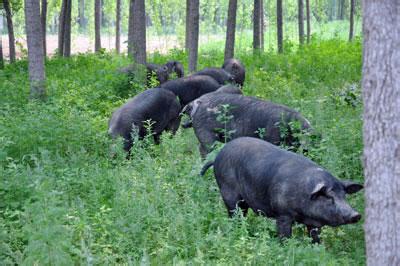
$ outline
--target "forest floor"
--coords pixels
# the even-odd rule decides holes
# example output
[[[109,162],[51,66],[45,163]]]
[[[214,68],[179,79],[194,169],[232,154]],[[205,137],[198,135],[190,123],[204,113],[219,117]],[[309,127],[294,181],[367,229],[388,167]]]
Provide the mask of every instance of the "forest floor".
[[[131,159],[127,160],[120,141],[114,142],[107,134],[108,121],[113,111],[135,95],[146,89],[143,81],[128,77],[115,71],[130,62],[130,58],[112,53],[74,55],[70,58],[52,58],[46,61],[46,72],[48,100],[43,103],[28,100],[29,92],[28,65],[26,60],[20,60],[0,70],[0,264],[7,265],[365,265],[365,251],[363,222],[333,228],[327,226],[322,229],[322,244],[313,246],[303,226],[298,224],[293,227],[293,237],[282,242],[277,237],[275,221],[258,216],[251,210],[246,218],[239,212],[232,220],[228,216],[212,171],[200,178],[199,172],[204,163],[201,159],[193,130],[180,128],[175,136],[163,133],[160,145],[155,145],[150,137],[134,143]],[[312,43],[299,49],[295,43],[285,42],[285,53],[279,54],[273,51],[253,55],[250,39],[240,41],[246,49],[237,49],[235,55],[246,66],[246,79],[243,90],[244,94],[286,105],[301,112],[322,136],[319,145],[310,149],[307,156],[339,178],[362,182],[364,178],[361,161],[362,149],[361,42],[358,38],[352,43],[338,39],[323,40],[314,37]],[[222,65],[224,56],[222,42],[214,42],[202,46],[200,50],[198,68]],[[182,50],[175,49],[166,54],[154,53],[148,56],[149,62],[163,63],[169,60],[179,60],[187,68],[187,54]],[[358,211],[364,215],[363,192],[348,196],[348,201]]]
[[[176,35],[163,35],[161,36],[147,36],[147,52],[150,53],[158,52],[165,55],[170,49],[180,49],[182,46],[182,41],[180,41]],[[94,48],[94,39],[83,35],[72,36],[71,51],[72,54],[93,52]],[[47,56],[53,56],[57,50],[58,44],[58,35],[47,35]],[[107,51],[115,50],[115,36],[111,35],[109,36],[102,36],[101,41],[102,47]],[[21,58],[26,52],[26,38],[16,38],[16,57]],[[206,43],[220,39],[224,39],[218,35],[200,35],[200,44]],[[3,34],[2,38],[4,58],[9,59],[9,49],[8,36]],[[127,52],[127,35],[121,35],[121,52]]]

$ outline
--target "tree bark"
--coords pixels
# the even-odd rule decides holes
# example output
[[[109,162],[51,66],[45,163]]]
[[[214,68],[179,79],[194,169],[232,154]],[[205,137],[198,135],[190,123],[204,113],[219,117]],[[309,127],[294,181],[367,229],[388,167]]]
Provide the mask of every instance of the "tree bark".
[[[41,31],[40,8],[40,4],[39,0],[25,0],[25,13],[26,31],[27,37],[28,57],[28,61],[30,84],[30,99],[44,99],[46,95],[45,82],[44,53],[43,55],[43,35]]]
[[[400,77],[400,3],[396,0],[363,0],[363,76],[362,80],[364,109],[363,119],[365,191],[366,207],[365,229],[366,241],[367,265],[400,265],[400,146]]]
[[[237,0],[231,0],[229,1],[228,12],[227,26],[226,39],[225,48],[224,61],[227,61],[226,60],[234,57],[235,36],[236,23],[237,5]]]
[[[16,61],[16,57],[15,40],[14,30],[13,25],[12,14],[10,5],[9,0],[4,0],[3,5],[4,3],[4,7],[6,14],[7,25],[9,42],[9,52],[10,62],[12,63]]]
[[[47,16],[47,0],[42,0],[41,3],[41,22],[43,37],[43,46],[44,56],[48,55],[47,54],[46,36]]]
[[[101,0],[95,0],[94,16],[95,20],[95,52],[99,52],[101,48],[101,31],[100,33],[101,27]]]
[[[253,51],[256,52],[260,50],[261,44],[261,15],[260,17],[261,5],[260,0],[254,0],[253,17]]]
[[[120,30],[121,22],[121,0],[117,0],[116,5],[116,51],[119,55],[120,51],[120,40],[121,28]]]
[[[189,20],[189,45],[188,49],[189,55],[189,72],[194,72],[197,68],[198,50],[199,28],[199,0],[191,0],[189,12],[190,13]]]
[[[61,9],[59,18],[59,22],[58,41],[58,52],[59,56],[63,56],[64,54],[64,45],[65,27],[66,12],[67,6],[67,1],[69,0],[62,0]]]
[[[66,0],[67,4],[66,5],[65,15],[64,26],[64,35],[63,40],[64,38],[63,45],[64,45],[63,54],[64,57],[70,57],[71,53],[71,16],[72,4],[72,0]]]
[[[277,38],[278,48],[278,52],[281,53],[283,52],[283,23],[282,0],[277,0]]]
[[[349,41],[352,41],[354,32],[354,18],[355,4],[355,0],[351,0],[350,9],[350,20],[349,37]]]
[[[4,67],[4,58],[3,53],[2,40],[3,24],[3,16],[1,11],[0,13],[0,69],[3,69]]]
[[[304,43],[304,5],[303,0],[298,0],[298,25],[299,37],[299,41],[300,45],[303,45]]]
[[[128,54],[134,59],[135,63],[142,64],[146,64],[146,21],[145,4],[144,0],[130,0],[129,17],[129,22],[128,45]]]
[[[185,49],[188,54],[189,47],[190,33],[190,6],[191,0],[186,0],[186,13],[185,28],[186,26],[185,35]]]
[[[310,9],[310,5],[309,1],[311,0],[306,0],[306,13],[307,29],[307,44],[311,43],[310,42],[311,32],[311,24]]]

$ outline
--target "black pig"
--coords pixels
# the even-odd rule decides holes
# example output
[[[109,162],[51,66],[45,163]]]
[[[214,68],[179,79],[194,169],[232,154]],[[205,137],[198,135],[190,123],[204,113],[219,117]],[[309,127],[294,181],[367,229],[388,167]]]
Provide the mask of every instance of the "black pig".
[[[290,237],[293,223],[298,222],[306,225],[314,242],[319,242],[319,232],[323,225],[336,226],[358,222],[362,216],[345,201],[345,195],[358,192],[363,186],[353,182],[339,180],[312,161],[301,155],[281,149],[263,140],[247,137],[241,137],[226,144],[216,157],[215,161],[205,165],[202,171],[203,175],[209,166],[214,165],[214,173],[224,202],[231,217],[237,206],[242,209],[245,216],[249,207],[256,213],[276,219],[278,235],[282,237]]]
[[[220,85],[224,85],[227,83],[234,83],[235,81],[233,76],[222,68],[217,68],[213,67],[215,68],[206,68],[197,72],[191,75],[204,75],[209,76],[215,79]]]
[[[180,78],[184,76],[184,71],[183,66],[180,62],[176,61],[170,61],[163,65],[161,65],[149,63],[146,64],[147,74],[147,87],[150,87],[150,81],[153,74],[155,74],[156,77],[160,84],[162,84],[169,80],[170,76],[172,73],[176,73],[177,77]]]
[[[243,65],[239,60],[232,58],[231,59],[227,59],[222,66],[222,70],[223,69],[232,75],[233,78],[235,82],[241,86],[243,86],[243,84],[245,80],[245,69]]]
[[[154,74],[158,82],[162,84],[169,80],[171,74],[176,72],[177,77],[180,78],[184,76],[184,70],[183,66],[180,62],[176,61],[170,61],[163,65],[150,63],[145,64],[146,72],[146,86],[149,87],[151,86],[151,78]],[[131,65],[119,69],[119,72],[130,75],[134,75],[136,71],[141,71],[141,67],[143,67],[143,65],[131,64]]]
[[[137,95],[115,111],[114,112],[109,122],[109,128],[108,133],[113,137],[122,136],[124,139],[124,150],[129,151],[132,145],[132,139],[131,134],[133,130],[137,131],[139,139],[142,139],[146,134],[145,121],[150,120],[153,124],[151,127],[151,132],[157,144],[159,141],[159,137],[164,130],[169,130],[175,133],[179,126],[180,122],[180,118],[179,114],[181,107],[174,94],[170,91],[159,88],[152,89],[149,89]]]
[[[262,138],[276,145],[283,144],[297,148],[300,146],[296,133],[296,128],[291,126],[292,122],[297,121],[302,131],[312,131],[310,124],[300,113],[288,107],[252,97],[228,93],[214,93],[207,94],[198,99],[191,104],[190,115],[195,133],[200,143],[200,152],[203,157],[210,151],[211,147],[215,141],[224,141],[244,136],[255,137]],[[229,118],[225,121],[221,121],[221,117],[224,105],[227,109],[227,114],[223,114]],[[223,128],[226,132],[221,132]]]
[[[182,106],[184,106],[190,102],[198,98],[204,94],[217,90],[221,85],[215,80],[209,76],[201,75],[196,75],[194,76],[190,76],[168,81],[161,85],[160,87],[164,89],[168,90],[174,93],[179,99]]]
[[[201,97],[205,97],[205,95],[209,95],[206,97],[211,97],[215,93],[223,93],[238,94],[242,94],[242,90],[239,87],[232,84],[228,84],[223,86],[222,86],[215,91],[204,95]],[[188,104],[182,109],[181,114],[186,114],[190,117],[195,113],[196,109],[193,109],[198,107],[199,103],[194,100]],[[191,118],[190,120],[185,122],[182,126],[184,128],[188,128],[192,127],[192,123]]]

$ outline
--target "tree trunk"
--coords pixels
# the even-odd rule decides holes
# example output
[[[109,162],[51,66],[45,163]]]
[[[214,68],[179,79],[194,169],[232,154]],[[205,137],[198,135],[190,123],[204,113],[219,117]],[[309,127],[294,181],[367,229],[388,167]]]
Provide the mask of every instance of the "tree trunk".
[[[95,0],[94,16],[95,20],[95,52],[99,52],[101,48],[101,35],[100,31],[101,27],[101,0]]]
[[[66,7],[64,25],[64,42],[63,40],[64,47],[63,52],[63,56],[68,57],[70,57],[71,53],[71,14],[72,4],[72,0],[66,0],[67,4]]]
[[[190,35],[188,51],[189,53],[189,72],[194,72],[197,68],[198,50],[199,28],[199,0],[191,0],[189,12],[190,13],[189,20],[189,37]]]
[[[260,0],[260,22],[261,26],[260,27],[260,37],[261,46],[260,48],[262,52],[264,49],[264,34],[265,30],[264,11],[264,1],[262,0]]]
[[[303,0],[298,0],[298,25],[299,37],[299,41],[300,45],[303,45],[304,43],[304,5]]]
[[[261,44],[261,15],[260,17],[261,5],[260,0],[254,0],[253,17],[253,51],[256,52],[260,50]]]
[[[355,0],[351,0],[350,9],[350,20],[349,37],[349,41],[352,41],[354,32],[354,18],[355,4]]]
[[[362,81],[364,108],[363,120],[365,192],[366,214],[365,222],[367,265],[400,265],[400,148],[400,113],[399,109],[400,95],[400,50],[400,5],[398,0],[363,0],[363,77]]]
[[[4,3],[4,7],[6,14],[7,25],[9,42],[9,52],[10,62],[12,63],[16,61],[15,39],[13,24],[11,8],[10,5],[9,0],[4,0],[3,5]]]
[[[104,6],[104,0],[100,0],[101,14],[101,27],[105,28],[106,26],[107,28],[107,17],[105,16],[104,9],[105,11]]]
[[[85,0],[79,0],[79,9],[78,11],[79,15],[79,20],[78,18],[79,24],[79,28],[82,30],[86,30],[86,26],[85,9]]]
[[[306,13],[307,29],[307,44],[310,43],[311,31],[311,24],[310,9],[310,5],[309,1],[311,0],[306,0]]]
[[[237,3],[237,0],[230,0],[229,2],[228,13],[227,26],[226,39],[225,48],[224,61],[227,61],[226,60],[234,57],[235,34],[236,24]]]
[[[121,0],[117,0],[116,5],[116,51],[119,55],[120,51],[120,40],[121,28],[120,30],[121,22]]]
[[[185,25],[186,29],[185,34],[185,49],[188,54],[189,47],[190,33],[190,6],[191,0],[186,0],[186,16]],[[217,24],[214,21],[215,25]]]
[[[59,56],[63,56],[64,54],[64,45],[65,27],[66,12],[67,6],[67,1],[69,0],[63,0],[61,5],[61,9],[59,18],[59,22],[58,41],[58,52]]]
[[[43,35],[41,31],[40,6],[39,0],[25,0],[25,12],[26,32],[27,36],[28,58],[29,73],[30,83],[30,99],[44,99],[46,95],[45,84],[45,70],[44,65],[43,42]]]
[[[129,29],[131,37],[128,45],[131,47],[131,55],[136,63],[141,64],[146,64],[146,31],[145,0],[131,0],[130,16],[130,20]]]
[[[337,18],[336,16],[337,14],[337,4],[336,0],[332,0],[331,8],[330,21],[331,21]]]
[[[219,26],[220,24],[220,7],[218,3],[217,2],[216,7],[214,13],[214,18],[213,18],[215,26]],[[187,0],[187,2],[190,2],[190,0]]]
[[[282,4],[282,0],[277,0],[277,38],[278,48],[278,52],[281,53],[283,52],[283,23]]]
[[[133,26],[134,12],[135,12],[134,7],[134,0],[130,0],[129,5],[129,12],[128,31],[128,55],[131,57],[133,57]]]
[[[47,14],[47,0],[42,0],[41,3],[41,22],[43,37],[43,46],[44,56],[48,55],[47,54],[46,36]]]
[[[2,40],[3,24],[3,16],[1,11],[0,13],[0,69],[3,69],[4,67],[4,58],[3,53]]]
[[[339,9],[338,16],[339,14],[339,19],[342,20],[344,19],[345,3],[345,0],[340,0],[339,5]]]

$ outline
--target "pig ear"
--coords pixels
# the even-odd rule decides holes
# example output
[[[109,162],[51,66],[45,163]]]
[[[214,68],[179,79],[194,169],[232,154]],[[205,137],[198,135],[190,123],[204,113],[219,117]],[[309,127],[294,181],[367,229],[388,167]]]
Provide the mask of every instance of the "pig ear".
[[[343,180],[340,182],[342,183],[346,193],[348,194],[352,194],[357,192],[363,188],[363,185],[361,184],[356,183],[351,181]]]
[[[325,195],[325,193],[327,189],[326,185],[322,183],[318,183],[313,190],[310,197],[311,200],[314,200],[319,197],[317,196]]]

